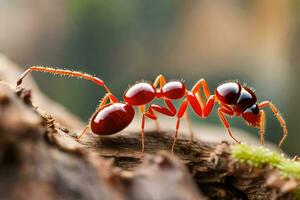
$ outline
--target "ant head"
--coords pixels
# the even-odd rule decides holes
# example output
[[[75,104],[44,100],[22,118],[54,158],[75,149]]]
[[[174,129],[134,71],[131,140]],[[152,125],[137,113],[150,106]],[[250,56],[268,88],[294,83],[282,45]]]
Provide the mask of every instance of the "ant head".
[[[126,90],[123,96],[123,98],[126,103],[130,105],[134,105],[138,106],[139,105],[143,105],[148,103],[154,99],[156,94],[156,90],[152,84],[145,82],[139,82],[141,83],[137,83],[129,88],[130,89]]]
[[[258,105],[256,104],[254,104],[254,105],[248,108],[242,113],[242,117],[247,121],[247,123],[251,125],[251,126],[258,127],[260,126],[261,115],[259,109]]]

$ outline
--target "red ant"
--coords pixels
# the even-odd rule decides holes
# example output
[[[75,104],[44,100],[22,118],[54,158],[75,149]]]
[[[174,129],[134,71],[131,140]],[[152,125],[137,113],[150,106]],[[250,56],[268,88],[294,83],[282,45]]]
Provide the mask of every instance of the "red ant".
[[[139,106],[142,116],[141,132],[142,146],[142,151],[144,151],[144,137],[145,119],[146,117],[153,120],[158,120],[155,111],[168,116],[175,116],[177,113],[176,131],[171,150],[173,152],[174,147],[177,137],[181,119],[186,112],[188,104],[190,104],[195,113],[201,118],[206,118],[211,112],[214,106],[215,102],[219,104],[218,113],[220,119],[227,130],[229,135],[235,142],[240,143],[233,135],[229,124],[224,115],[235,116],[240,116],[246,121],[248,125],[255,127],[260,128],[261,145],[264,143],[264,136],[265,116],[264,111],[260,109],[268,105],[277,118],[283,129],[284,134],[278,145],[281,146],[288,133],[285,122],[275,105],[268,101],[263,101],[257,105],[257,99],[253,91],[237,82],[229,82],[219,85],[212,96],[205,80],[201,79],[194,85],[190,91],[186,89],[185,84],[180,81],[173,81],[167,82],[164,76],[158,75],[153,84],[146,82],[139,82],[132,86],[124,93],[123,98],[125,103],[119,103],[118,99],[113,95],[105,83],[101,79],[85,73],[63,69],[58,69],[38,66],[34,66],[27,69],[20,77],[17,82],[17,87],[21,84],[23,79],[32,71],[37,71],[55,74],[64,75],[86,79],[104,87],[106,94],[98,107],[92,116],[89,123],[77,138],[80,139],[89,128],[97,135],[112,135],[122,130],[130,124],[133,119],[135,112],[133,106]],[[156,98],[160,98],[164,100],[166,107],[152,103],[146,110],[146,105]],[[178,113],[171,100],[179,99],[185,97],[178,111]],[[203,89],[205,100],[203,97],[200,90]],[[106,103],[109,99],[110,103]]]

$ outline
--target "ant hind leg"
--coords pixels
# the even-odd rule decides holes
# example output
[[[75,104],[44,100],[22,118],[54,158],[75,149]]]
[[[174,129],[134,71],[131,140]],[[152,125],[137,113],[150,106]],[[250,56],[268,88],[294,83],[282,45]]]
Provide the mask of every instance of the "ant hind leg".
[[[88,124],[82,131],[79,136],[78,135],[76,139],[78,140],[76,141],[80,140],[80,139],[87,131],[90,127],[90,124]]]
[[[118,100],[114,95],[110,93],[106,93],[106,94],[103,98],[101,102],[96,110],[92,115],[92,116],[96,113],[106,105],[108,100],[110,100],[111,103],[117,103],[118,101]],[[77,138],[78,141],[87,131],[90,127],[90,122],[83,130]]]

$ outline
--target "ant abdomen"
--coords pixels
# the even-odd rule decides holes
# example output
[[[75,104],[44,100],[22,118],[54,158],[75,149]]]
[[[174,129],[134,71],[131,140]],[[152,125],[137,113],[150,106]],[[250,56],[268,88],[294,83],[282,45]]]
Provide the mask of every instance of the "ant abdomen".
[[[110,135],[118,132],[122,130],[130,124],[133,119],[135,113],[133,108],[132,106],[128,104],[118,103],[112,103],[106,105],[95,113],[94,114],[91,119],[90,123],[90,127],[93,132],[94,133],[100,135]]]

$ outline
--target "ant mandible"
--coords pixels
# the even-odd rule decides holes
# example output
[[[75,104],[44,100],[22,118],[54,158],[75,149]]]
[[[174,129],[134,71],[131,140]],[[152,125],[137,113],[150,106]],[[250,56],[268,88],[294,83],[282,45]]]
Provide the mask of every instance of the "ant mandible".
[[[280,114],[276,106],[269,101],[264,101],[258,104],[257,99],[254,93],[251,89],[236,82],[228,82],[220,85],[215,89],[215,94],[211,95],[208,85],[204,79],[199,80],[190,91],[186,89],[185,84],[180,81],[173,81],[167,82],[164,76],[158,75],[153,84],[146,82],[140,82],[135,84],[125,91],[123,98],[125,103],[120,103],[118,99],[113,95],[104,81],[96,77],[85,73],[63,69],[38,66],[32,66],[25,71],[20,77],[17,82],[17,87],[21,84],[23,79],[32,71],[36,71],[81,78],[91,81],[105,88],[106,93],[100,104],[91,117],[89,123],[77,138],[80,139],[89,128],[97,135],[111,135],[121,131],[130,124],[133,119],[135,112],[133,106],[139,106],[142,116],[141,132],[142,146],[142,153],[144,150],[144,137],[145,119],[146,117],[153,120],[157,120],[157,116],[154,111],[169,116],[173,116],[177,115],[176,130],[171,150],[173,152],[180,125],[180,121],[186,112],[188,104],[190,104],[195,114],[202,118],[208,117],[212,110],[216,102],[219,105],[218,114],[221,121],[227,130],[229,135],[235,142],[240,143],[233,135],[229,124],[224,114],[231,116],[241,116],[249,125],[260,129],[261,144],[264,144],[264,138],[265,114],[261,107],[269,106],[275,115],[283,129],[283,135],[278,145],[281,146],[288,133],[285,121]],[[146,105],[156,98],[162,98],[166,104],[166,108],[160,105],[152,104],[146,110]],[[177,112],[171,100],[179,99],[185,97]],[[205,97],[204,99],[201,93],[201,89],[203,89]]]

